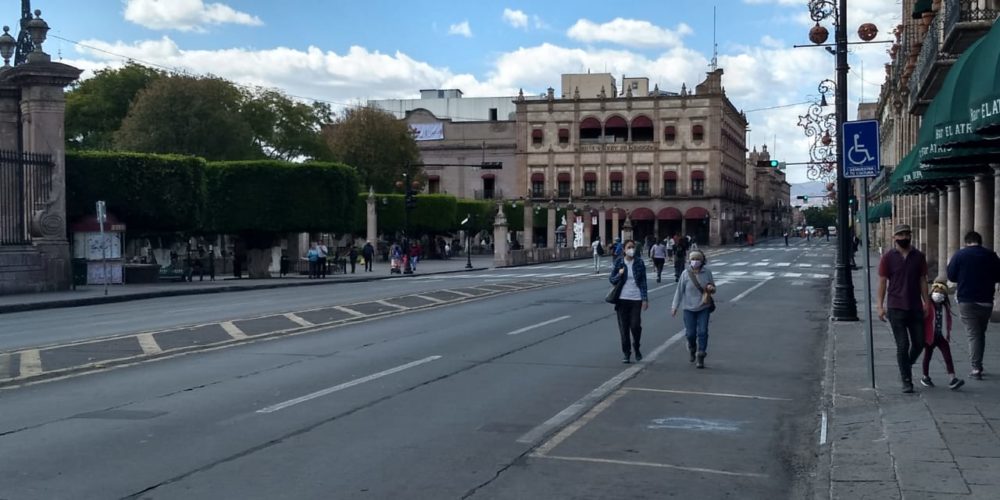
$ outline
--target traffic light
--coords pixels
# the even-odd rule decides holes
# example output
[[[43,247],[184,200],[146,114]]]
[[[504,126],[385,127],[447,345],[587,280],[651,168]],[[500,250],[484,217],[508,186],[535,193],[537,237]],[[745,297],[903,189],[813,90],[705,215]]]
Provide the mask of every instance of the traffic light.
[[[776,160],[770,160],[769,165],[772,168],[778,168],[779,166],[779,162]]]
[[[809,196],[807,195],[798,195],[800,196],[796,196],[796,198],[802,200],[806,203],[808,203],[808,200]]]
[[[761,168],[765,168],[780,169],[784,168],[784,164],[776,160],[758,160],[755,167]]]
[[[849,206],[853,208],[855,207],[857,203],[857,199],[855,196],[851,195],[848,200],[849,204]]]

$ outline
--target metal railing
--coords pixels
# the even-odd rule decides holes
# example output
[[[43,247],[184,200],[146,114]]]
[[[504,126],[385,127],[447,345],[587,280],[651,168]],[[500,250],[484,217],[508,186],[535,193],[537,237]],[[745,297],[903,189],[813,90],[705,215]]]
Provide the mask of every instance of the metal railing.
[[[474,190],[474,199],[479,200],[485,200],[502,198],[503,194],[501,189],[495,189],[491,190]]]
[[[49,201],[52,187],[52,164],[51,157],[47,155],[0,150],[0,246],[23,245],[31,243],[30,222],[36,205],[43,204]]]
[[[922,99],[921,90],[928,85],[927,78],[938,61],[942,46],[941,45],[942,16],[939,15],[934,17],[924,39],[923,44],[916,63],[915,72],[908,85],[910,92],[910,98],[914,100]]]
[[[958,23],[975,22],[991,22],[995,21],[1000,13],[1000,10],[993,8],[987,8],[980,6],[986,0],[945,0],[945,13],[946,19],[944,23],[944,31],[946,35],[951,33]]]

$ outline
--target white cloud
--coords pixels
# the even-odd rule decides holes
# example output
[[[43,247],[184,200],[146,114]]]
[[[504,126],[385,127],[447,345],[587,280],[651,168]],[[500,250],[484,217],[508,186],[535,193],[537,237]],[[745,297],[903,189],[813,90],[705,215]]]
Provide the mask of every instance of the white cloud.
[[[509,8],[505,8],[502,15],[504,21],[511,26],[517,28],[528,28],[529,19],[527,14],[520,10],[514,10]]]
[[[256,16],[238,11],[222,3],[210,3],[206,4],[201,0],[125,0],[124,16],[126,20],[145,27],[159,30],[204,31],[206,25],[235,24],[254,26],[264,25],[261,19]]]
[[[472,37],[472,32],[468,21],[466,20],[459,23],[450,25],[448,32],[449,35],[456,35],[463,36],[467,38]]]
[[[602,24],[598,24],[586,19],[579,19],[567,32],[567,36],[574,40],[586,43],[607,42],[630,47],[676,47],[682,45],[682,37],[693,33],[692,29],[684,23],[679,24],[675,30],[665,29],[643,20],[618,18]]]

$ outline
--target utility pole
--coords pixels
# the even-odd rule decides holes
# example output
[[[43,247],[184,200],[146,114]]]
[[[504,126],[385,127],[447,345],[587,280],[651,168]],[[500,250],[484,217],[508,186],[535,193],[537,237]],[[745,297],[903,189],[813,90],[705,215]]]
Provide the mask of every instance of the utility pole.
[[[837,154],[837,178],[838,248],[835,273],[834,295],[831,319],[835,321],[859,321],[850,264],[851,248],[852,242],[847,230],[850,220],[848,211],[850,185],[848,180],[844,175],[844,163],[845,139],[842,135],[843,125],[847,119],[848,107],[848,74],[849,68],[847,47],[847,0],[840,0],[838,6],[839,10],[835,31],[837,86],[836,90]]]

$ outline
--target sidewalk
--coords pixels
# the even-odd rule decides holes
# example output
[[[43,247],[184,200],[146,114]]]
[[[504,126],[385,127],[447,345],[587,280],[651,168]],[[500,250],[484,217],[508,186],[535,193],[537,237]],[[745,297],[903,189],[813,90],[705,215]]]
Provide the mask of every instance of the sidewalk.
[[[876,390],[871,389],[868,371],[867,325],[865,321],[864,270],[853,273],[860,323],[830,323],[827,353],[827,372],[824,384],[824,405],[829,421],[826,444],[822,443],[816,497],[847,500],[866,499],[1000,499],[1000,336],[1000,325],[990,323],[984,362],[987,372],[983,381],[969,379],[968,342],[961,321],[955,316],[951,345],[957,376],[967,382],[958,392],[949,390],[943,361],[935,351],[929,374],[938,386],[926,389],[918,383],[921,373],[920,361],[912,368],[917,394],[902,394],[895,355],[895,344],[888,325],[875,318],[874,337]]]
[[[408,277],[461,272],[466,272],[467,259],[463,257],[446,260],[427,260],[419,263],[417,272],[412,275],[389,274],[389,263],[377,262],[373,265],[373,272],[365,273],[359,264],[355,273],[329,275],[324,279],[309,279],[304,275],[289,275],[267,279],[236,279],[231,275],[216,275],[216,281],[199,281],[197,276],[193,282],[166,282],[147,284],[113,285],[108,286],[108,295],[104,296],[104,287],[99,285],[82,286],[70,291],[30,294],[0,295],[0,314],[6,313],[120,302],[153,298],[293,287],[365,282],[388,279],[404,279]],[[493,255],[473,255],[471,259],[473,270],[479,271],[491,268],[493,264]]]

